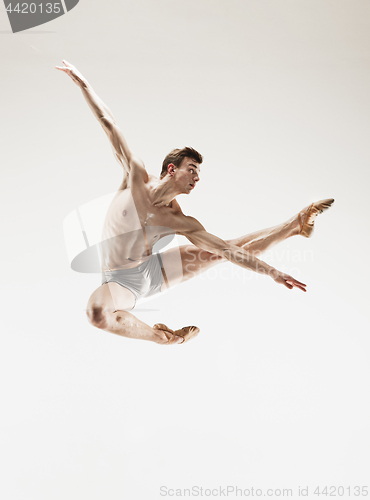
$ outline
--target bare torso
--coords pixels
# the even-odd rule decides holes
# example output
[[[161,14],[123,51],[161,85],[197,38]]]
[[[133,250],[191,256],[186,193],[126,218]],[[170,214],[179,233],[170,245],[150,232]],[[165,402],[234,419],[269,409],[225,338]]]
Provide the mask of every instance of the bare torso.
[[[103,229],[101,246],[102,254],[102,271],[118,269],[124,269],[136,267],[146,260],[151,256],[154,245],[163,237],[177,233],[189,223],[175,199],[167,206],[156,207],[152,202],[152,197],[153,190],[157,183],[157,179],[153,176],[148,176],[147,182],[140,176],[132,177],[129,184],[118,191],[111,203],[107,213]]]

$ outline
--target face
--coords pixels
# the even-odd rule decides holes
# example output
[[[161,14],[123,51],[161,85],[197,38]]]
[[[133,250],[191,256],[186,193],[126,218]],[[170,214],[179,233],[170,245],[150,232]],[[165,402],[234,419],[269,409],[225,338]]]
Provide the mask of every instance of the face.
[[[185,157],[182,161],[179,167],[173,167],[169,172],[171,173],[177,184],[182,193],[189,194],[195,187],[200,178],[199,176],[200,172],[199,164],[194,160],[190,158]]]

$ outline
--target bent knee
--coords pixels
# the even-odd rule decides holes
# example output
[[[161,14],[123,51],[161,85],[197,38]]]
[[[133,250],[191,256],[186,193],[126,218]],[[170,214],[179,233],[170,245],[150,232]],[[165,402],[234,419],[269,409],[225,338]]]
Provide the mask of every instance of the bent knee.
[[[86,311],[87,316],[89,323],[98,328],[102,329],[106,327],[108,322],[107,321],[107,311],[101,306],[90,306]]]

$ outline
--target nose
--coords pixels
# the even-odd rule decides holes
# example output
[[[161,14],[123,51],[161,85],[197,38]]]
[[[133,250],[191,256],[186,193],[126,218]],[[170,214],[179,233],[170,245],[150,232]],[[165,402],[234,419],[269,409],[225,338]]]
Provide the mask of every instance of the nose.
[[[197,182],[201,179],[200,178],[198,174],[194,177],[194,181]]]

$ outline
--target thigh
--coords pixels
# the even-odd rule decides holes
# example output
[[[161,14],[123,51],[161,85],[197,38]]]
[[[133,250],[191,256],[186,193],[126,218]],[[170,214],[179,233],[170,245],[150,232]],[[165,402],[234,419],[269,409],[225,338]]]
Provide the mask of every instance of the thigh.
[[[92,294],[89,299],[87,309],[91,310],[99,308],[107,312],[114,312],[118,310],[130,310],[134,308],[136,301],[134,294],[131,291],[115,282],[109,282],[98,287]]]
[[[198,275],[211,267],[224,260],[223,258],[192,245],[185,245],[168,250],[162,254],[161,253],[164,272],[165,283],[162,287],[162,290],[169,288],[177,284],[188,280]]]

